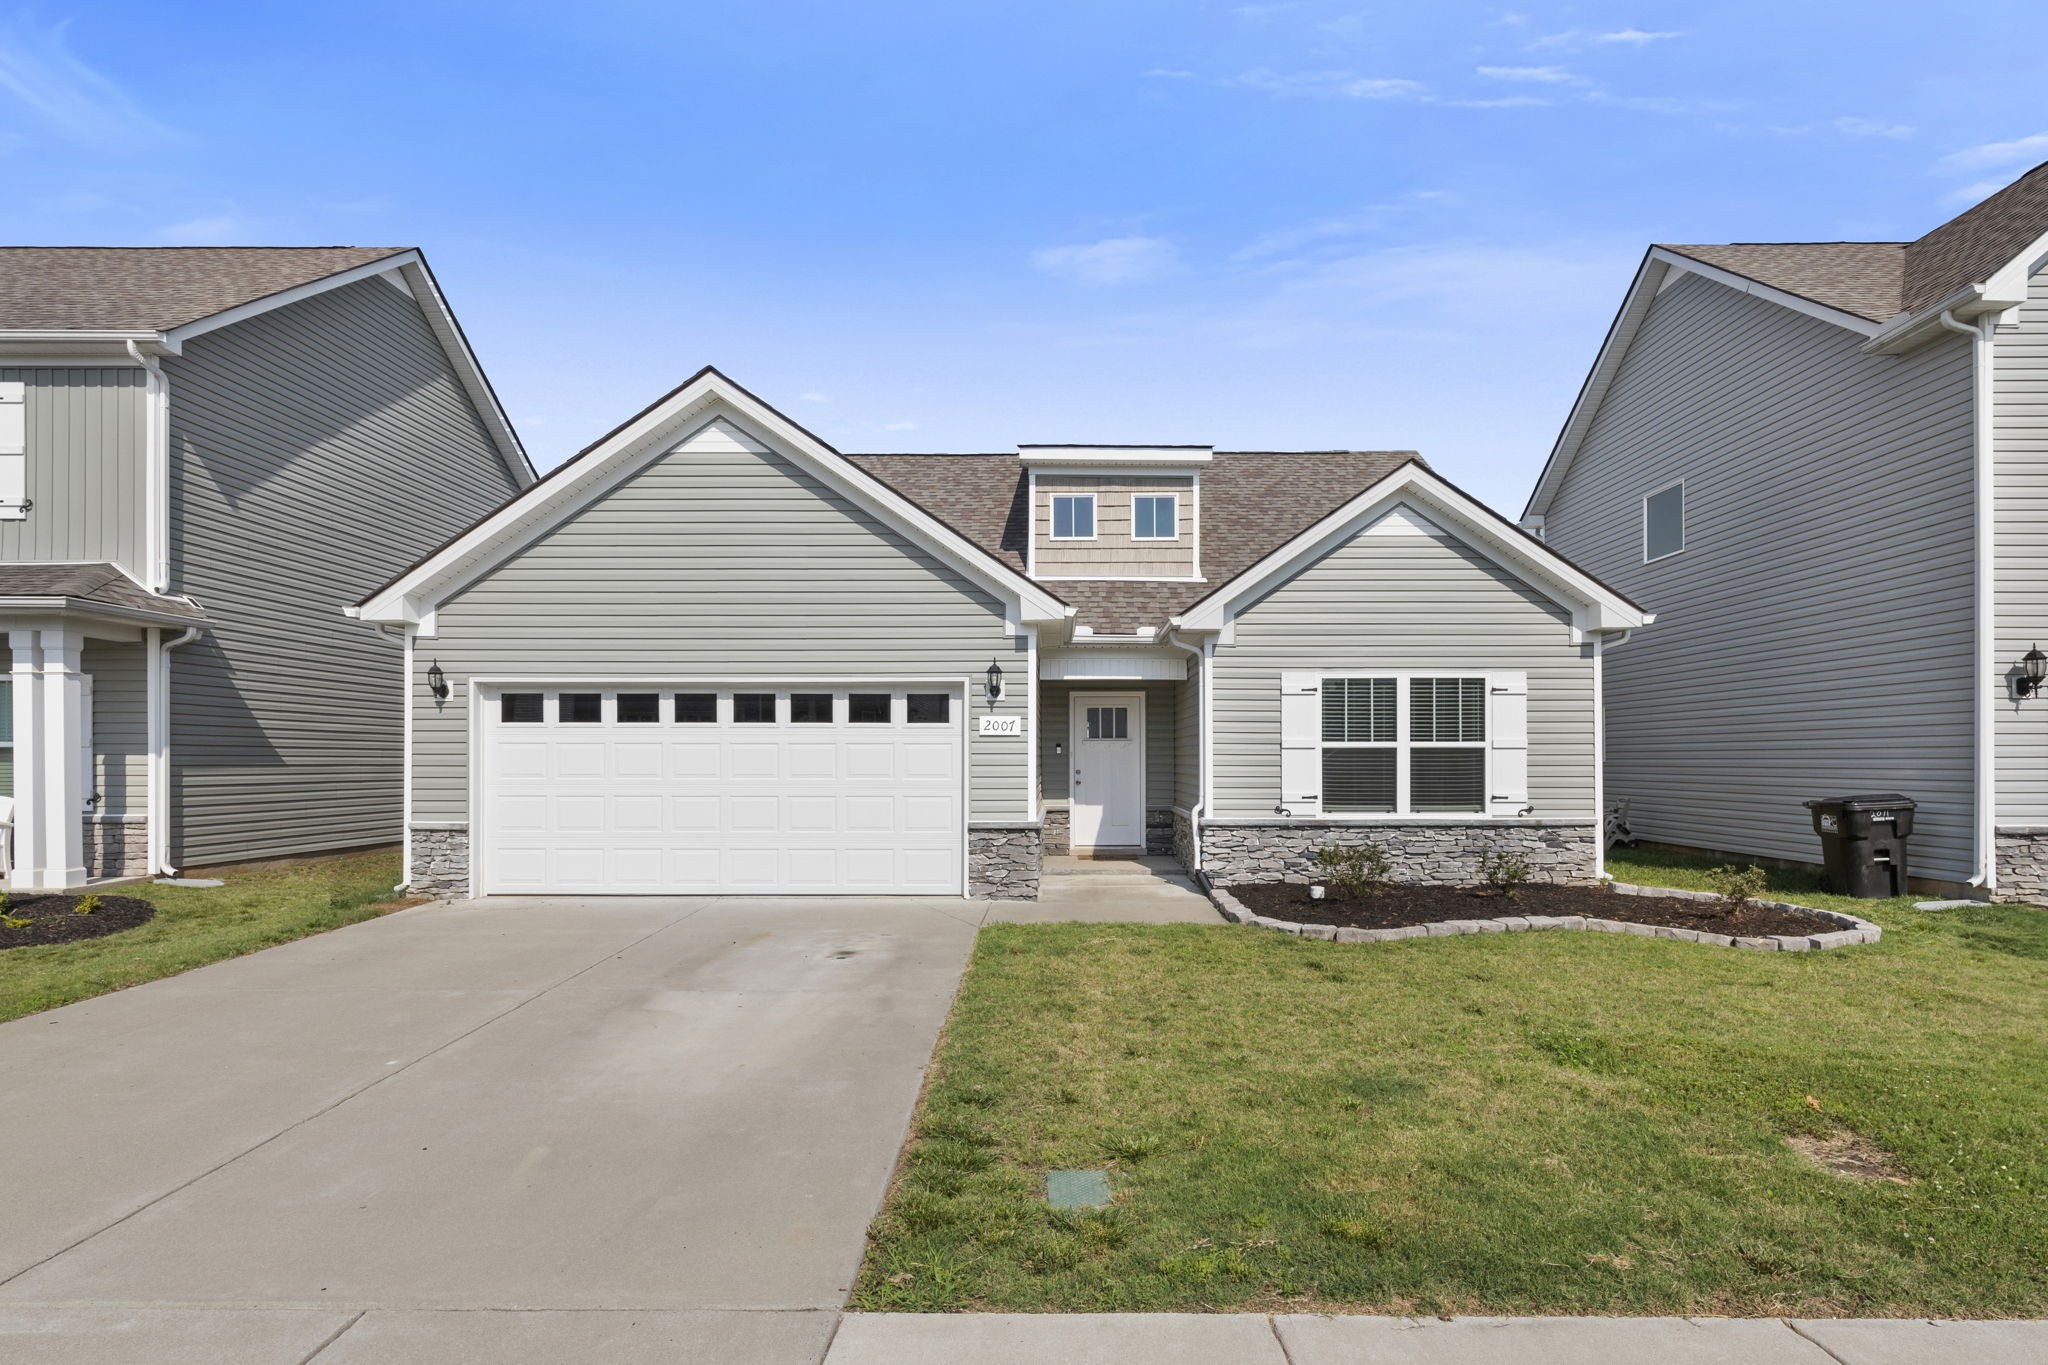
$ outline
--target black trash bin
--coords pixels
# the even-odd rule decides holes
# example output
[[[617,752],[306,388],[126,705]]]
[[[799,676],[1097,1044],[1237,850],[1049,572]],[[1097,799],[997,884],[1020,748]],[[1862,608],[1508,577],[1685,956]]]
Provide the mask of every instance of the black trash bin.
[[[1908,847],[1917,803],[1900,793],[1881,793],[1805,801],[1812,814],[1813,825],[1822,840],[1828,888],[1836,893],[1862,898],[1883,898],[1906,894],[1908,885]]]

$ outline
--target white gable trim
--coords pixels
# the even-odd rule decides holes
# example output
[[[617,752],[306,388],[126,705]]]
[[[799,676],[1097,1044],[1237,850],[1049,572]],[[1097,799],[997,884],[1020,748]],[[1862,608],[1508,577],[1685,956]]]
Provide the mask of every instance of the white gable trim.
[[[1877,335],[1884,325],[1764,284],[1662,247],[1649,248],[1595,359],[1524,510],[1522,521],[1543,517],[1558,490],[1656,297],[1682,273],[1692,273],[1733,289],[1841,327],[1867,338]]]
[[[396,283],[413,298],[436,337],[505,464],[520,487],[530,487],[538,476],[474,353],[419,251],[406,250],[250,301],[166,331],[159,338],[164,349],[175,355],[193,338],[358,281],[396,273]]]
[[[1028,621],[1061,621],[1074,612],[1054,596],[993,558],[914,504],[840,457],[838,453],[713,369],[708,368],[361,603],[349,613],[379,623],[425,625],[428,631],[437,605],[468,586],[712,422],[724,419],[993,592],[1005,602],[1013,629]]]
[[[1172,621],[1176,630],[1228,632],[1238,611],[1359,534],[1427,534],[1423,527],[1455,538],[1572,612],[1572,628],[1583,636],[1602,631],[1635,629],[1655,618],[1502,521],[1477,502],[1415,462],[1409,462],[1252,566],[1242,575]]]

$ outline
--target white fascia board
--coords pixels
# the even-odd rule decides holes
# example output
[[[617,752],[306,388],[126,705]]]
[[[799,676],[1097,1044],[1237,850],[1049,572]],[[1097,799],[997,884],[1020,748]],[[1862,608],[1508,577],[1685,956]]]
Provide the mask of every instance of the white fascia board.
[[[176,355],[187,340],[359,281],[398,272],[436,337],[510,472],[521,487],[531,486],[538,477],[480,365],[418,250],[405,250],[247,302],[162,333],[167,348]]]
[[[1479,551],[1550,599],[1572,610],[1574,630],[1594,632],[1637,628],[1650,622],[1647,614],[1427,470],[1410,462],[1256,563],[1228,585],[1173,620],[1174,628],[1197,632],[1221,632],[1228,626],[1238,606],[1307,568],[1393,508],[1405,503],[1466,545]]]
[[[1019,445],[1019,460],[1027,466],[1042,467],[1142,467],[1152,472],[1156,466],[1178,466],[1193,467],[1213,461],[1213,447],[1203,446],[1127,447],[1050,446]]]
[[[1599,351],[1525,508],[1523,518],[1544,515],[1564,478],[1656,296],[1680,273],[1695,274],[1741,292],[1869,337],[1877,335],[1885,325],[1758,282],[1662,247],[1649,248]]]
[[[707,370],[386,586],[359,606],[359,620],[416,625],[443,601],[576,512],[610,492],[622,480],[719,416],[730,416],[818,478],[994,592],[1011,608],[1005,616],[1014,629],[1027,622],[1064,620],[1075,611],[1024,576],[1006,568],[914,504],[851,465],[838,454],[716,372]]]

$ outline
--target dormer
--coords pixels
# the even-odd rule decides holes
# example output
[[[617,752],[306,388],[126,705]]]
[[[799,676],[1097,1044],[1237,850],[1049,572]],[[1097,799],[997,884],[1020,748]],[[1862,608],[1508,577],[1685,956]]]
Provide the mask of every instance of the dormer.
[[[1200,581],[1200,471],[1214,456],[1208,446],[1021,445],[1018,455],[1027,472],[1031,528],[1028,572],[1038,579]]]

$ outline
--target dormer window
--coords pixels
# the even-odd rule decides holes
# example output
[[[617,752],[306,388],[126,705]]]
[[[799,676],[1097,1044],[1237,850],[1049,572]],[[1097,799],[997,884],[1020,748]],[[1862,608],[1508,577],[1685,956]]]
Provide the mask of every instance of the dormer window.
[[[1095,536],[1095,496],[1089,495],[1057,495],[1052,498],[1052,523],[1051,538],[1057,540],[1092,540]]]
[[[1178,538],[1177,510],[1179,497],[1175,494],[1154,495],[1142,494],[1133,497],[1133,540],[1173,540]]]

